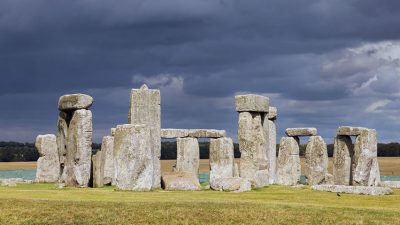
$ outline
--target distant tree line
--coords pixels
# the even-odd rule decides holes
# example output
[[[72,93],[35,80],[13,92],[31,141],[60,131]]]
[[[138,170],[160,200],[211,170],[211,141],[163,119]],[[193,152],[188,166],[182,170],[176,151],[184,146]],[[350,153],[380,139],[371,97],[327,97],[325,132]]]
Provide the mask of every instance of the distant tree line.
[[[35,161],[39,158],[39,154],[33,143],[4,142],[0,142],[0,162],[30,161]],[[378,156],[391,157],[400,157],[400,143],[393,143],[383,144],[379,143],[378,146]],[[161,159],[176,159],[177,155],[176,146],[176,142],[162,142]],[[200,154],[200,159],[209,159],[209,142],[199,142]],[[239,145],[234,143],[234,154],[235,158],[240,158]],[[333,156],[333,144],[327,144],[328,156],[331,157]],[[304,156],[306,145],[300,145],[300,155]],[[101,144],[93,143],[92,148],[96,151],[101,148]],[[277,149],[279,149],[279,145],[277,145]]]

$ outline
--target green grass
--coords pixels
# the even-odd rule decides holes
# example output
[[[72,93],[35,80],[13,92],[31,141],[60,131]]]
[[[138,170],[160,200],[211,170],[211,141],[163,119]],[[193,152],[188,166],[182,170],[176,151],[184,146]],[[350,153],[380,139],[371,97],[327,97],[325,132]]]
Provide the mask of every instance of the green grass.
[[[53,184],[28,184],[15,187],[0,187],[0,224],[400,224],[400,191],[396,190],[393,195],[381,196],[370,196],[343,194],[339,197],[334,193],[312,191],[308,188],[300,189],[278,186],[272,186],[245,193],[236,193],[218,192],[209,190],[193,192],[176,191],[172,192],[160,190],[140,193],[116,191],[111,187],[95,189],[85,188],[86,189],[74,188],[56,189]]]

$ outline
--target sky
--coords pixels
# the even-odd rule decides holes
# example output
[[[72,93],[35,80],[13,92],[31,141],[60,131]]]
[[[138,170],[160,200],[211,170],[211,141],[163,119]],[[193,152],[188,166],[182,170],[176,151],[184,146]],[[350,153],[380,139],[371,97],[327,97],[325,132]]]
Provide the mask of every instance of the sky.
[[[400,142],[400,1],[377,0],[242,0],[123,0],[117,1],[87,0],[54,1],[50,0],[1,0],[0,8],[0,141],[33,142],[38,134],[55,133],[57,128],[57,101],[62,94],[83,93],[93,96],[95,101],[92,107],[94,128],[93,141],[99,144],[102,136],[109,134],[110,128],[127,122],[130,90],[146,83],[149,87],[161,90],[162,128],[203,128],[224,129],[230,137],[237,140],[237,126],[238,116],[234,108],[234,95],[251,93],[269,96],[271,106],[278,107],[278,139],[283,136],[286,127],[316,127],[327,143],[331,143],[337,128],[344,125],[369,127],[377,129],[379,142]]]

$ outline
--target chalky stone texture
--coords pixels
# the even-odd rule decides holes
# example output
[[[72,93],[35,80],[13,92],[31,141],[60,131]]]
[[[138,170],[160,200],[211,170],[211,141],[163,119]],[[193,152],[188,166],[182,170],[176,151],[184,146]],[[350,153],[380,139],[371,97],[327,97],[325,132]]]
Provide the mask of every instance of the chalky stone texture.
[[[219,138],[217,139],[211,139],[210,142],[210,180],[211,181],[218,178],[229,178],[234,176],[234,149],[233,142],[231,138]]]
[[[149,89],[145,84],[139,89],[132,89],[131,94],[130,103],[130,107],[128,119],[128,124],[144,124],[148,126],[150,130],[151,142],[151,150],[153,157],[153,166],[154,170],[153,179],[153,188],[160,188],[161,176],[160,166],[161,148],[161,120],[160,95],[160,91],[156,89]]]
[[[325,142],[321,136],[311,136],[306,148],[305,157],[305,174],[307,181],[309,185],[315,185],[324,183],[327,172],[328,166],[328,159],[327,146]]]
[[[57,147],[59,156],[59,160],[60,166],[59,164],[60,170],[59,168],[60,173],[59,176],[61,176],[64,172],[65,163],[66,159],[67,148],[68,136],[68,125],[71,119],[72,115],[71,113],[59,112],[58,121],[57,127],[58,127],[56,139],[57,143]]]
[[[114,167],[114,159],[113,155],[114,145],[114,137],[112,136],[104,136],[102,140],[101,151],[103,152],[104,156],[104,179],[103,177],[104,184],[109,184],[113,183],[114,178],[115,174]]]
[[[161,137],[164,138],[170,139],[175,138],[181,138],[188,137],[189,130],[187,129],[161,129]]]
[[[40,156],[37,162],[36,182],[55,182],[59,180],[60,174],[60,166],[58,152],[57,147],[56,136],[52,134],[48,134],[46,135],[41,135],[37,136],[35,144]]]
[[[302,136],[313,136],[317,135],[317,129],[315,128],[287,128],[285,132],[287,136],[291,137]]]
[[[359,186],[355,186],[335,185],[315,185],[311,187],[313,190],[330,192],[343,193],[355,194],[370,195],[382,195],[391,194],[392,192],[391,188],[385,187],[375,187]]]
[[[175,171],[180,172],[189,172],[193,173],[197,175],[199,170],[199,159],[200,161],[199,145],[198,140],[195,138],[177,138],[177,159]]]
[[[380,173],[378,159],[376,158],[374,158],[372,162],[372,166],[371,168],[368,182],[368,186],[379,186],[381,181],[380,177]]]
[[[372,129],[368,129],[366,130],[362,130],[359,136],[357,136],[355,146],[355,153],[358,156],[353,159],[357,160],[353,180],[353,185],[362,185],[360,186],[374,185],[380,181],[376,181],[377,178],[375,173],[377,168],[379,168],[377,161],[377,135],[376,130]],[[371,174],[373,178],[369,183]]]
[[[149,143],[152,141],[149,128],[145,125],[140,125],[126,124],[117,126],[114,138],[114,155],[116,166],[116,171],[115,184],[117,189],[121,190],[144,191],[150,191],[153,186],[153,176],[154,172],[153,163],[152,145]]]
[[[264,120],[264,130],[268,125],[267,142],[267,155],[269,166],[268,168],[269,172],[269,184],[273,184],[275,182],[276,178],[276,149],[276,125],[274,120]]]
[[[296,139],[292,137],[282,137],[281,139],[278,158],[277,163],[277,183],[283,185],[296,185],[300,178],[301,172],[299,152],[299,145]]]
[[[114,136],[115,134],[115,132],[116,128],[111,128],[110,131],[111,136]]]
[[[104,186],[104,160],[105,162],[104,152],[102,151],[97,151],[96,154],[92,155],[92,179],[93,185],[91,185],[95,188],[102,187]]]
[[[260,170],[256,171],[255,176],[254,174],[254,179],[252,183],[252,185],[254,188],[258,188],[265,187],[269,185],[269,173],[268,169],[264,169],[266,170]]]
[[[275,107],[270,106],[269,108],[269,112],[268,112],[267,116],[269,120],[275,120],[277,116],[277,108]]]
[[[92,114],[90,110],[81,109],[74,112],[68,128],[67,146],[66,153],[65,163],[65,167],[63,171],[62,180],[66,186],[72,186],[87,187],[89,183],[91,171],[91,163],[92,141]]]
[[[237,177],[232,177],[230,178],[217,178],[211,181],[210,180],[210,185],[211,189],[221,191],[225,191],[240,192],[244,192],[251,191],[251,182],[248,180],[243,178]]]
[[[201,187],[198,179],[197,174],[190,172],[173,172],[171,173],[167,173],[163,174],[162,179],[162,188],[166,190],[185,190],[192,191],[201,190]]]
[[[70,95],[65,95],[60,97],[58,104],[58,109],[61,111],[66,111],[82,109],[89,109],[93,103],[93,99],[91,96],[83,94],[68,94]]]
[[[337,135],[343,135],[352,136],[356,136],[360,135],[362,130],[368,130],[367,128],[361,127],[342,126],[337,129]]]
[[[354,147],[351,138],[348,136],[339,135],[335,137],[334,142],[333,165],[333,180],[334,184],[339,185],[351,185],[352,171],[351,173],[352,165],[352,158],[354,154]]]
[[[248,179],[253,183],[257,170],[263,170],[268,169],[268,160],[266,156],[266,148],[267,144],[266,141],[265,132],[262,126],[262,119],[260,113],[241,112],[239,113],[238,136],[239,146],[241,154],[240,163],[240,177]]]
[[[269,110],[269,98],[264,96],[251,94],[247,94],[249,95],[239,95],[235,96],[235,100],[236,110],[238,112],[268,112]]]
[[[380,184],[380,186],[385,187],[393,188],[398,189],[400,189],[400,181],[381,181]]]
[[[224,137],[226,136],[226,132],[225,130],[205,129],[161,129],[161,137],[164,138],[168,139],[177,138],[191,137],[198,138],[217,138]]]

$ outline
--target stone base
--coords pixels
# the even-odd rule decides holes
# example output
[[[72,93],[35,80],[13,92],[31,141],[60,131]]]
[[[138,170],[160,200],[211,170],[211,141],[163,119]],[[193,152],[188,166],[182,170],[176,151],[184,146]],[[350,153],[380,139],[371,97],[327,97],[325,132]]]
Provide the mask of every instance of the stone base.
[[[168,190],[189,190],[193,191],[197,190],[201,190],[201,187],[198,179],[196,175],[196,174],[189,172],[171,172],[173,173],[168,173],[163,175],[162,178],[161,185],[163,189]]]
[[[368,195],[382,195],[391,194],[392,192],[391,188],[385,187],[375,187],[359,186],[355,186],[335,185],[315,185],[311,187],[313,190],[330,192],[343,193],[357,194]]]

